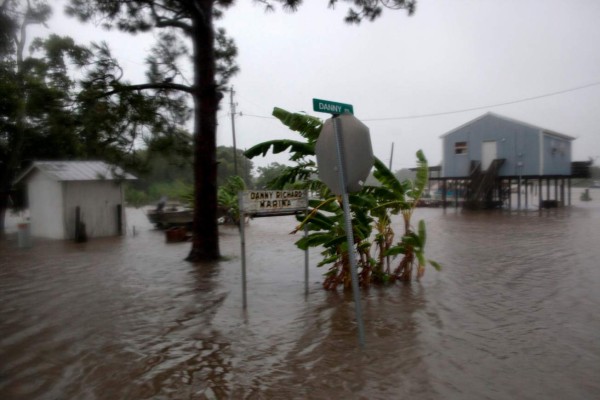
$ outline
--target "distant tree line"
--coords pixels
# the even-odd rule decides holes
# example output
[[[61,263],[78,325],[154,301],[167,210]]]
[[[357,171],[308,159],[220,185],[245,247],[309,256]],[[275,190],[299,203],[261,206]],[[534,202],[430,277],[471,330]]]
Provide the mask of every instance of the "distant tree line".
[[[139,152],[139,157],[144,160],[144,167],[138,170],[138,180],[129,182],[126,188],[126,200],[128,204],[137,207],[153,203],[164,197],[174,201],[179,201],[188,196],[193,187],[193,179],[192,156],[189,152],[157,151],[147,149]],[[217,150],[218,170],[218,186],[224,185],[228,178],[234,175],[233,162],[233,147],[220,146]],[[248,187],[252,187],[253,176],[252,175],[253,163],[244,157],[242,151],[238,150],[237,154],[238,160],[243,168],[239,172],[241,177]]]

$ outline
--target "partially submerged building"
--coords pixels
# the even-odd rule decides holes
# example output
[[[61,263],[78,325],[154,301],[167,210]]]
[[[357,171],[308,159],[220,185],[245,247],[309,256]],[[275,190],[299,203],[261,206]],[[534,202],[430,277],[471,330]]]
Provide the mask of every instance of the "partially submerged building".
[[[39,161],[34,163],[15,180],[15,184],[22,182],[26,184],[32,236],[56,239],[80,239],[82,235],[89,238],[121,235],[125,228],[124,197],[123,181],[137,179],[132,175],[127,173],[118,167],[99,161]]]
[[[442,176],[443,193],[445,198],[448,186],[452,186],[454,196],[463,195],[465,207],[482,208],[497,207],[512,199],[511,192],[513,184],[517,185],[519,208],[521,204],[521,185],[527,188],[532,181],[537,183],[541,206],[552,206],[565,203],[565,180],[568,186],[568,202],[570,202],[570,179],[572,175],[571,144],[575,138],[570,136],[509,118],[492,113],[487,113],[442,135],[443,145]],[[529,201],[524,190],[525,204]],[[543,185],[546,189],[546,194],[541,193]],[[552,183],[555,188],[551,194]]]

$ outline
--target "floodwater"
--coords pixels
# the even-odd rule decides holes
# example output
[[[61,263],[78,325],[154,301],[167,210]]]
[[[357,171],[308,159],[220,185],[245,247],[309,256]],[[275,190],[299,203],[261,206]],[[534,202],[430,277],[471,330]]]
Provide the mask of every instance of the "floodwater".
[[[248,310],[242,310],[239,233],[234,228],[221,228],[221,251],[228,259],[214,264],[194,265],[182,261],[190,247],[187,243],[165,244],[163,232],[153,230],[140,210],[128,210],[128,235],[122,238],[94,240],[84,244],[35,240],[31,249],[19,249],[13,236],[0,242],[0,399],[417,399],[600,399],[600,190],[589,191],[595,201],[584,203],[574,194],[572,208],[542,211],[467,213],[452,209],[418,209],[415,216],[428,222],[428,256],[444,265],[443,272],[428,269],[422,281],[362,291],[362,300],[367,347],[359,349],[351,294],[323,292],[318,251],[310,254],[309,294],[304,293],[304,254],[292,244],[298,238],[287,234],[295,225],[292,217],[256,218],[247,226]]]

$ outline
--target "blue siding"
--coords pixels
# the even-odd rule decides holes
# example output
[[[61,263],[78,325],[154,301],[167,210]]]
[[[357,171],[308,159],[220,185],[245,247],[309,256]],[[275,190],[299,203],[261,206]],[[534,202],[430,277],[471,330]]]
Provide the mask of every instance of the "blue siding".
[[[471,153],[473,151],[470,142],[470,132],[466,131],[460,131],[450,137],[444,138],[443,171],[443,176],[455,177],[468,175],[469,171],[470,160],[474,157]],[[464,154],[455,154],[454,150],[456,142],[468,142],[467,152]]]
[[[545,134],[543,138],[544,159],[543,174],[546,175],[557,175],[570,174],[571,160],[571,144],[569,140],[551,135]]]
[[[471,161],[482,161],[482,146],[484,141],[496,141],[497,157],[505,160],[499,172],[499,176],[534,175],[540,175],[540,140],[543,129],[491,114],[487,114],[443,136],[443,177],[468,177]],[[543,134],[544,160],[543,174],[558,174],[569,175],[571,159],[571,140],[563,137]],[[463,154],[455,154],[455,146],[456,142],[467,142],[467,152]]]

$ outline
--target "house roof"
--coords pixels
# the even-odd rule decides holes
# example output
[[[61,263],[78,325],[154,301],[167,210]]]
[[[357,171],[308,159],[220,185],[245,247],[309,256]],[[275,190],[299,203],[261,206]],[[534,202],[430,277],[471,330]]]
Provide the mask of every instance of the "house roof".
[[[571,136],[560,133],[550,130],[531,124],[511,118],[490,112],[488,112],[446,133],[440,136],[441,139],[451,134],[484,118],[489,117],[500,119],[514,123],[519,125],[526,126],[532,128],[536,130],[542,131],[546,134],[569,140],[575,140],[575,138]]]
[[[100,161],[36,161],[15,179],[15,184],[28,178],[34,171],[38,171],[49,178],[58,181],[83,181],[106,180],[134,180],[138,178],[126,172],[119,167]]]

